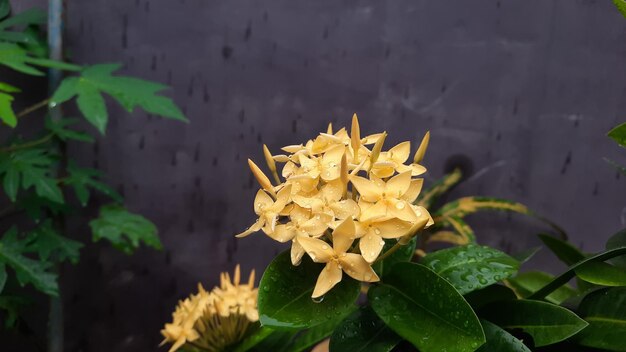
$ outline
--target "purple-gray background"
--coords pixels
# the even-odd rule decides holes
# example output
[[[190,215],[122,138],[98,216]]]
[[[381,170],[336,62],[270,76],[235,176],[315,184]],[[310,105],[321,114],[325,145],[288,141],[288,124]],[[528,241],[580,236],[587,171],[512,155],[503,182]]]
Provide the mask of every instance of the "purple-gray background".
[[[66,52],[78,63],[123,62],[123,72],[172,85],[171,95],[189,116],[190,125],[149,117],[141,111],[129,116],[115,104],[110,104],[111,120],[107,135],[93,147],[70,145],[70,154],[83,165],[100,167],[126,196],[128,207],[157,223],[165,249],[161,252],[144,249],[130,258],[102,244],[87,244],[79,266],[63,268],[67,351],[153,351],[160,340],[159,329],[168,320],[177,300],[192,292],[199,281],[212,288],[221,272],[241,262],[245,273],[254,267],[260,272],[282,248],[260,234],[238,241],[232,237],[253,221],[252,202],[256,186],[246,166],[248,156],[262,163],[261,143],[266,143],[274,152],[284,145],[302,142],[322,131],[330,120],[337,126],[348,125],[353,112],[359,113],[363,133],[389,131],[388,144],[409,140],[416,144],[428,129],[433,134],[426,160],[429,181],[442,176],[445,166],[465,155],[475,174],[450,196],[479,195],[502,197],[520,201],[566,228],[574,242],[588,251],[600,250],[609,235],[624,226],[626,181],[601,158],[606,156],[626,163],[624,153],[604,135],[611,127],[626,119],[626,23],[609,0],[545,1],[319,1],[107,0],[67,0]],[[534,235],[546,227],[523,217],[492,214],[470,218],[480,242],[515,251],[539,244]],[[90,240],[84,219],[70,219],[70,236]],[[557,272],[561,267],[545,250],[534,260]],[[16,0],[16,10],[45,5],[43,0]]]

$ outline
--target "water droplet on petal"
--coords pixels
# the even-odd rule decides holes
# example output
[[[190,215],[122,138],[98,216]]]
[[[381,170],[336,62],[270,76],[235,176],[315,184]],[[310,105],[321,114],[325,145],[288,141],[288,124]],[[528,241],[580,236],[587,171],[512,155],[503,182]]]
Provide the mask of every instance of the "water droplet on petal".
[[[324,250],[326,250],[330,248],[326,245],[323,245],[322,248]]]
[[[401,201],[400,201],[395,204],[396,209],[401,210],[405,208],[405,202]]]

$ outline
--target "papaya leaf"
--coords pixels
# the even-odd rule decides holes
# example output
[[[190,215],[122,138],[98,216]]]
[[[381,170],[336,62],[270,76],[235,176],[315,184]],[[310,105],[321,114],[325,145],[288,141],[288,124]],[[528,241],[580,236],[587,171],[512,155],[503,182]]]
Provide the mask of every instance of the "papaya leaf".
[[[626,17],[626,1],[622,0],[613,0],[613,2],[621,14],[625,17]]]
[[[14,43],[0,42],[0,65],[4,65],[12,69],[25,74],[37,76],[43,76],[45,73],[30,65],[56,68],[64,70],[76,71],[80,70],[80,66],[70,64],[47,59],[38,58],[30,56],[22,47]]]
[[[14,99],[12,95],[0,92],[0,120],[6,124],[11,127],[15,127],[17,124],[17,118],[14,112],[12,107],[12,103]]]
[[[161,249],[162,245],[157,234],[157,228],[152,222],[140,215],[131,213],[123,207],[116,204],[101,206],[99,218],[92,220],[89,224],[92,230],[94,242],[105,238],[111,242],[114,247],[127,254],[131,254],[134,250],[138,248],[142,242],[148,246],[157,249]]]
[[[20,26],[42,24],[46,22],[47,15],[46,15],[45,11],[38,9],[30,9],[0,21],[0,30],[15,26]]]
[[[45,124],[46,128],[55,135],[55,136],[63,141],[76,140],[74,141],[86,142],[90,143],[94,142],[94,138],[90,135],[86,133],[67,128],[81,121],[78,119],[66,118],[55,120],[47,118]]]
[[[23,255],[27,250],[27,244],[24,240],[20,240],[17,235],[17,230],[12,227],[0,240],[0,262],[4,263],[6,267],[12,268],[20,285],[31,284],[40,291],[53,296],[58,295],[57,275],[49,271],[51,264],[47,262],[34,260]]]
[[[34,148],[30,149],[21,149],[8,153],[0,154],[0,174],[3,178],[3,184],[5,192],[12,201],[16,201],[19,188],[25,190],[34,187],[36,194],[57,203],[64,203],[63,195],[55,179],[49,176],[51,167],[55,161],[54,157],[50,155],[46,149]]]
[[[55,261],[62,262],[68,260],[74,264],[78,263],[79,257],[79,252],[83,245],[79,242],[70,239],[59,234],[54,228],[51,221],[47,220],[41,225],[29,234],[27,239],[29,243],[25,249],[29,252],[37,252],[41,260],[46,261],[52,256],[55,256]]]
[[[89,188],[94,189],[108,196],[118,203],[123,203],[123,197],[113,189],[99,180],[103,176],[102,172],[95,169],[83,168],[78,167],[73,161],[70,161],[67,170],[69,174],[65,181],[65,184],[73,188],[82,206],[86,206],[89,200],[90,194]]]
[[[117,64],[101,64],[88,67],[83,70],[80,77],[69,77],[63,80],[60,86],[51,99],[51,105],[60,104],[76,96],[79,109],[88,121],[104,134],[108,120],[108,115],[102,94],[105,93],[112,97],[125,108],[128,112],[132,112],[136,107],[140,107],[147,112],[164,117],[183,121],[187,121],[186,117],[170,98],[156,94],[167,88],[167,86],[152,82],[131,77],[121,76],[114,76],[113,72],[121,67]]]

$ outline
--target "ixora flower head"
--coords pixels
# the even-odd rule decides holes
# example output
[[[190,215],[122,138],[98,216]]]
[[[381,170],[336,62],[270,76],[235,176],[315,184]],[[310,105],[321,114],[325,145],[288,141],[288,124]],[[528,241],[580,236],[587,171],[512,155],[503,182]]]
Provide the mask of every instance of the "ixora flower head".
[[[322,296],[340,282],[344,273],[357,280],[364,282],[377,282],[379,278],[371,266],[380,256],[387,239],[395,239],[401,242],[434,223],[426,208],[413,204],[422,189],[423,179],[417,177],[427,171],[420,163],[424,156],[428,142],[428,133],[417,150],[413,159],[409,161],[411,149],[410,142],[403,142],[383,152],[383,145],[387,136],[386,131],[362,137],[356,113],[353,117],[350,134],[344,127],[334,133],[331,125],[314,139],[303,144],[287,146],[281,149],[288,154],[273,156],[265,145],[264,153],[268,167],[275,181],[275,186],[253,161],[249,160],[249,166],[261,186],[254,201],[254,211],[259,217],[255,223],[236,237],[245,237],[260,230],[273,239],[280,242],[291,242],[291,260],[293,265],[299,265],[305,252],[315,262],[325,264],[312,295],[313,299]],[[284,163],[281,174],[283,182],[279,176],[276,163]]]
[[[165,338],[161,344],[169,343],[173,344],[168,352],[173,352],[185,346],[204,351],[228,351],[230,347],[240,342],[258,328],[258,323],[257,299],[258,289],[254,287],[255,274],[254,269],[250,274],[248,282],[240,285],[240,268],[237,264],[232,281],[228,273],[221,273],[220,286],[215,288],[211,291],[206,291],[200,283],[198,287],[198,293],[180,301],[173,315],[173,321],[165,325],[161,333]]]

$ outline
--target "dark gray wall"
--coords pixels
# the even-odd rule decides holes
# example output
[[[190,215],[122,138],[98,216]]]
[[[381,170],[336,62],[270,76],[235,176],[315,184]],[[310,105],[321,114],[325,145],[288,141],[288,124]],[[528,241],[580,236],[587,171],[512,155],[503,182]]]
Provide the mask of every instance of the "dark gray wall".
[[[427,129],[433,134],[426,161],[430,180],[441,176],[452,155],[465,155],[475,174],[452,195],[488,195],[518,200],[562,225],[586,251],[600,250],[606,238],[624,225],[626,181],[602,160],[603,155],[626,162],[623,153],[604,135],[610,128],[626,118],[626,22],[608,1],[475,1],[470,5],[463,1],[304,1],[113,0],[68,1],[67,51],[79,63],[120,62],[126,66],[123,72],[171,84],[173,96],[192,121],[187,125],[149,117],[139,111],[131,118],[111,104],[112,119],[108,134],[95,148],[71,147],[71,154],[84,164],[100,166],[127,197],[128,207],[153,219],[159,226],[165,252],[144,250],[129,258],[103,245],[88,245],[79,266],[64,270],[68,351],[151,351],[160,340],[158,332],[176,302],[194,289],[197,281],[214,286],[220,270],[228,270],[241,261],[246,272],[254,267],[260,270],[282,249],[261,234],[237,241],[232,236],[253,222],[252,202],[256,185],[246,167],[247,156],[262,162],[261,143],[267,143],[271,150],[314,137],[329,122],[348,126],[353,111],[359,114],[364,132],[390,131],[389,142],[418,141]],[[534,236],[544,226],[517,216],[491,215],[472,218],[480,241],[514,251],[538,244]],[[88,230],[79,219],[73,222],[72,235],[89,237]],[[537,258],[555,272],[560,269],[547,252]]]

